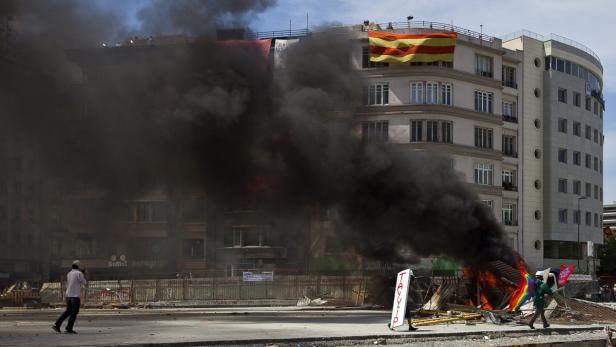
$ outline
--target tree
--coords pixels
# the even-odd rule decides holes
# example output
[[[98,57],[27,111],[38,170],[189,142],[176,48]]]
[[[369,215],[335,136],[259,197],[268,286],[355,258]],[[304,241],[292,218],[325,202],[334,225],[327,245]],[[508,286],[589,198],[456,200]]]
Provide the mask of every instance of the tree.
[[[600,261],[600,272],[609,275],[616,275],[616,237],[613,236],[605,238],[603,246],[599,247],[598,254],[598,258]]]

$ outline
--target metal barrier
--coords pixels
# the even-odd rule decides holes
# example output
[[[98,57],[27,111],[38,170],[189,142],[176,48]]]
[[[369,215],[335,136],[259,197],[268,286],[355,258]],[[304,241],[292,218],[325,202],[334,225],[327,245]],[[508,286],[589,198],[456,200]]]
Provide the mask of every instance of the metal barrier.
[[[226,277],[138,280],[94,281],[89,282],[87,287],[82,289],[82,301],[83,305],[136,304],[159,302],[186,302],[205,303],[214,305],[236,301],[248,302],[253,301],[261,301],[294,302],[305,296],[311,298],[321,298],[336,304],[355,305],[363,304],[366,294],[366,288],[369,278],[362,276],[278,276],[274,281],[252,282],[244,282],[241,277]],[[63,302],[65,282],[45,283],[40,293],[41,302],[53,304]]]

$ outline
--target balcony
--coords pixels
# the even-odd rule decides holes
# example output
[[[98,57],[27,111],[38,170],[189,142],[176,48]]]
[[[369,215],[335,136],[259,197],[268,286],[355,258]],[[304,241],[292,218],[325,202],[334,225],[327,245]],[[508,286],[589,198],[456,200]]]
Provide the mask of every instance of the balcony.
[[[515,89],[517,89],[517,83],[513,81],[509,81],[503,80],[502,83],[503,86],[508,87]]]
[[[516,123],[517,125],[518,121],[518,118],[514,116],[507,115],[503,115],[502,117],[503,121],[507,122]]]
[[[518,187],[513,184],[514,183],[508,182],[503,182],[502,185],[503,189],[507,191],[513,191],[517,192],[518,191]]]
[[[487,71],[483,71],[477,70],[476,73],[478,75],[484,77],[492,78],[493,76],[493,72]]]
[[[503,225],[508,226],[518,226],[518,221],[516,220],[510,220],[507,219],[503,220]]]

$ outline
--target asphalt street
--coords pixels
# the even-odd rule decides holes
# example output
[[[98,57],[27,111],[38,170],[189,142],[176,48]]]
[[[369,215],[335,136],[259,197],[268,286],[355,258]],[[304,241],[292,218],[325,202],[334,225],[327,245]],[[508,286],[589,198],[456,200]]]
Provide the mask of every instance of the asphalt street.
[[[300,310],[290,306],[289,308],[262,308],[152,309],[105,310],[97,309],[82,310],[75,325],[78,335],[58,334],[52,331],[51,326],[63,309],[27,310],[0,310],[0,346],[110,346],[184,343],[184,345],[212,344],[235,345],[251,342],[262,345],[284,341],[289,343],[311,340],[318,341],[332,339],[374,339],[380,336],[386,338],[444,336],[462,336],[468,334],[483,334],[489,332],[530,332],[528,327],[512,324],[500,326],[482,323],[472,325],[454,324],[423,327],[412,333],[405,331],[407,326],[399,327],[400,331],[391,332],[386,326],[390,312],[367,310]],[[551,330],[568,329],[572,327],[554,324]],[[589,329],[594,327],[580,325],[575,328]],[[594,325],[597,330],[603,327]]]

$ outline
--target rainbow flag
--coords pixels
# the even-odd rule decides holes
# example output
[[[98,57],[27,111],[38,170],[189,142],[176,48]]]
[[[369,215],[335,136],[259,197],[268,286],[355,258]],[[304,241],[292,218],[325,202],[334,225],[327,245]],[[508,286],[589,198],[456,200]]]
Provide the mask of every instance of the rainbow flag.
[[[509,308],[510,312],[514,312],[520,308],[528,299],[532,298],[534,291],[535,285],[535,281],[533,277],[527,272],[521,272],[522,278],[518,286],[514,292],[509,302]]]
[[[456,43],[457,33],[442,32],[419,34],[398,34],[387,32],[368,31],[370,59],[371,62],[391,62],[395,63],[412,62],[432,62],[439,61],[452,62]]]

